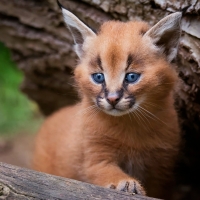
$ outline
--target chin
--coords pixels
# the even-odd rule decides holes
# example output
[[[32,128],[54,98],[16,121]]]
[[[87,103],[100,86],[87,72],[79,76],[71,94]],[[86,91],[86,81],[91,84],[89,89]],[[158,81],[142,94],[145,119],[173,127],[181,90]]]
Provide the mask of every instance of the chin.
[[[122,111],[124,110],[113,109],[111,110],[102,110],[107,114],[113,116],[122,116],[126,114],[128,114],[129,110],[126,110]]]

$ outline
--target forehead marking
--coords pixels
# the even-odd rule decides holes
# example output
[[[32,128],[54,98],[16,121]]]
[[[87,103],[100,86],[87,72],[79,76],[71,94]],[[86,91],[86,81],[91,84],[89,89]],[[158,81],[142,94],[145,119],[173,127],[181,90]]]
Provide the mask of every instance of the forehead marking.
[[[96,61],[99,68],[103,71],[102,63],[101,60],[100,56],[97,56],[97,57]]]
[[[127,66],[125,70],[128,70],[129,68],[132,64],[139,65],[143,65],[144,63],[144,62],[140,56],[133,54],[129,54],[127,60]]]
[[[127,66],[125,70],[129,70],[128,69],[132,63],[133,61],[133,55],[131,54],[129,54],[127,60]]]
[[[90,60],[90,65],[93,67],[98,67],[102,72],[103,70],[102,64],[100,56],[98,56]]]

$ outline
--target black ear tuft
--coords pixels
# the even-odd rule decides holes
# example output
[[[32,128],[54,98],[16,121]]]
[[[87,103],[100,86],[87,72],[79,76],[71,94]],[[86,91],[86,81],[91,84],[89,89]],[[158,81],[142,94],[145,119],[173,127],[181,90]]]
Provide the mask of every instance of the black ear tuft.
[[[57,0],[57,3],[60,9],[64,8],[62,4]]]
[[[190,5],[185,7],[181,10],[182,14],[183,15],[184,15],[189,7],[190,7]]]

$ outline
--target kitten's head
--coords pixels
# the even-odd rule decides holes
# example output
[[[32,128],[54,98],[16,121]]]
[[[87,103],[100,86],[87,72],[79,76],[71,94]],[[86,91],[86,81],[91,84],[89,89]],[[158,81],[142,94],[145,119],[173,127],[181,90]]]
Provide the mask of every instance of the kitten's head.
[[[170,62],[176,57],[178,42],[180,35],[180,25],[181,13],[175,13],[168,16],[163,19],[151,28],[144,22],[127,22],[127,23],[115,21],[106,22],[101,26],[100,31],[96,34],[88,27],[70,12],[63,8],[62,9],[65,21],[73,36],[75,44],[75,50],[81,61],[75,69],[75,78],[79,86],[82,96],[100,108],[101,110],[110,115],[119,116],[132,112],[139,107],[146,105],[155,105],[157,101],[161,101],[169,95],[173,89],[177,78],[176,72],[170,66]],[[78,31],[79,36],[76,35]]]

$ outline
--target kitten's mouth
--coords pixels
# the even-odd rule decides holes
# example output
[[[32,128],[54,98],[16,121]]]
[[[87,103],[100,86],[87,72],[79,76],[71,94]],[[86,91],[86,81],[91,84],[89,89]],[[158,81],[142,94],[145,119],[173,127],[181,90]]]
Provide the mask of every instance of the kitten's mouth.
[[[135,101],[130,101],[120,102],[115,105],[112,104],[107,102],[104,97],[99,99],[98,97],[97,101],[95,101],[96,104],[100,109],[101,110],[105,113],[112,116],[122,116],[128,114],[134,110],[135,106]]]

